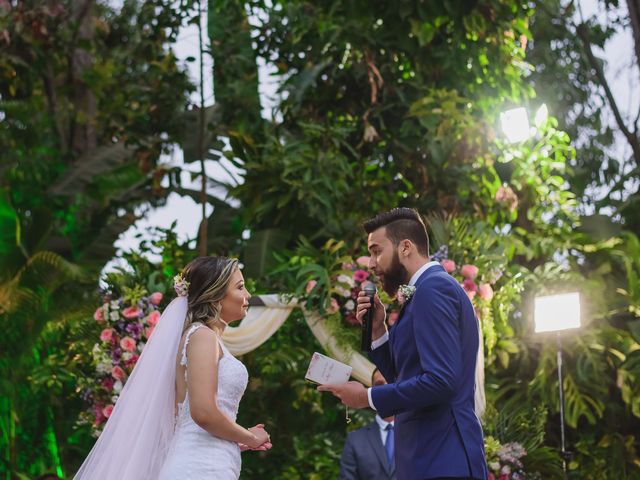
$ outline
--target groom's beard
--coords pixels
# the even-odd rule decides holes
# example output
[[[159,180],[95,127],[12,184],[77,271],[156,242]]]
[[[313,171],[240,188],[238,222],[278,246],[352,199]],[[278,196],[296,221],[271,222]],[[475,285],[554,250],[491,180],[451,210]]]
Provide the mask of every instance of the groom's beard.
[[[398,254],[395,252],[390,266],[387,271],[382,272],[383,279],[382,286],[384,291],[391,297],[395,296],[400,285],[408,282],[408,272],[404,266],[400,263]]]

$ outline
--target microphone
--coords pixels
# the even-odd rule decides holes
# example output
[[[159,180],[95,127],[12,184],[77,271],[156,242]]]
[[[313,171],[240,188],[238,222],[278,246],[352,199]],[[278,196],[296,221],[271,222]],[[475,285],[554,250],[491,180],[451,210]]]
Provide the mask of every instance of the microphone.
[[[371,282],[365,282],[363,290],[370,301],[371,306],[364,315],[362,324],[361,343],[361,351],[371,351],[374,305],[374,299],[376,292],[376,286]]]

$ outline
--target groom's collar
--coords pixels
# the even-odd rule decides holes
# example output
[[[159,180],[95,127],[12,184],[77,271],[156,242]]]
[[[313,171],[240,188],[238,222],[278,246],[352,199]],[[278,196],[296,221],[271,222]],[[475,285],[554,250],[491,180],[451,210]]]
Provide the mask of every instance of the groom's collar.
[[[415,272],[411,278],[408,285],[412,286],[416,286],[415,285],[417,281],[424,272],[428,269],[434,266],[439,265],[439,262],[435,261],[431,261],[426,263]]]

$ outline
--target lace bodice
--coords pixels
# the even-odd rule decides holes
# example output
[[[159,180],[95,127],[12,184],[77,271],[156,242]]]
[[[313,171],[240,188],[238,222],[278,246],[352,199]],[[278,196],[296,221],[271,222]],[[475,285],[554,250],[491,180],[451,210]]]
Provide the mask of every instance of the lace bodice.
[[[188,387],[184,401],[178,405],[174,438],[160,476],[161,480],[183,479],[200,480],[215,478],[222,480],[236,480],[239,476],[241,464],[239,446],[234,443],[211,435],[194,422],[190,413],[189,393]],[[248,373],[244,365],[229,352],[220,339],[218,339],[223,352],[218,364],[218,380],[217,403],[220,410],[231,419],[235,421],[240,403],[248,382]],[[199,328],[207,328],[201,324],[195,324],[187,331],[181,355],[180,364],[186,367],[188,362],[187,347],[192,334]],[[185,381],[187,373],[185,368]]]

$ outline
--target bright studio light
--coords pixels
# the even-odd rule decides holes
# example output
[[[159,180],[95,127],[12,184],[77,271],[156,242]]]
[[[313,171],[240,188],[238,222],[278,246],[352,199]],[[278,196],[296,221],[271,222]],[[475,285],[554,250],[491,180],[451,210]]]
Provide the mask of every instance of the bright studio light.
[[[536,297],[534,307],[535,332],[545,332],[558,331],[580,327],[580,298],[578,292],[564,294]]]
[[[511,143],[517,143],[526,140],[530,137],[530,128],[528,116],[526,109],[523,107],[519,107],[507,111],[500,114],[501,127],[508,142]]]

